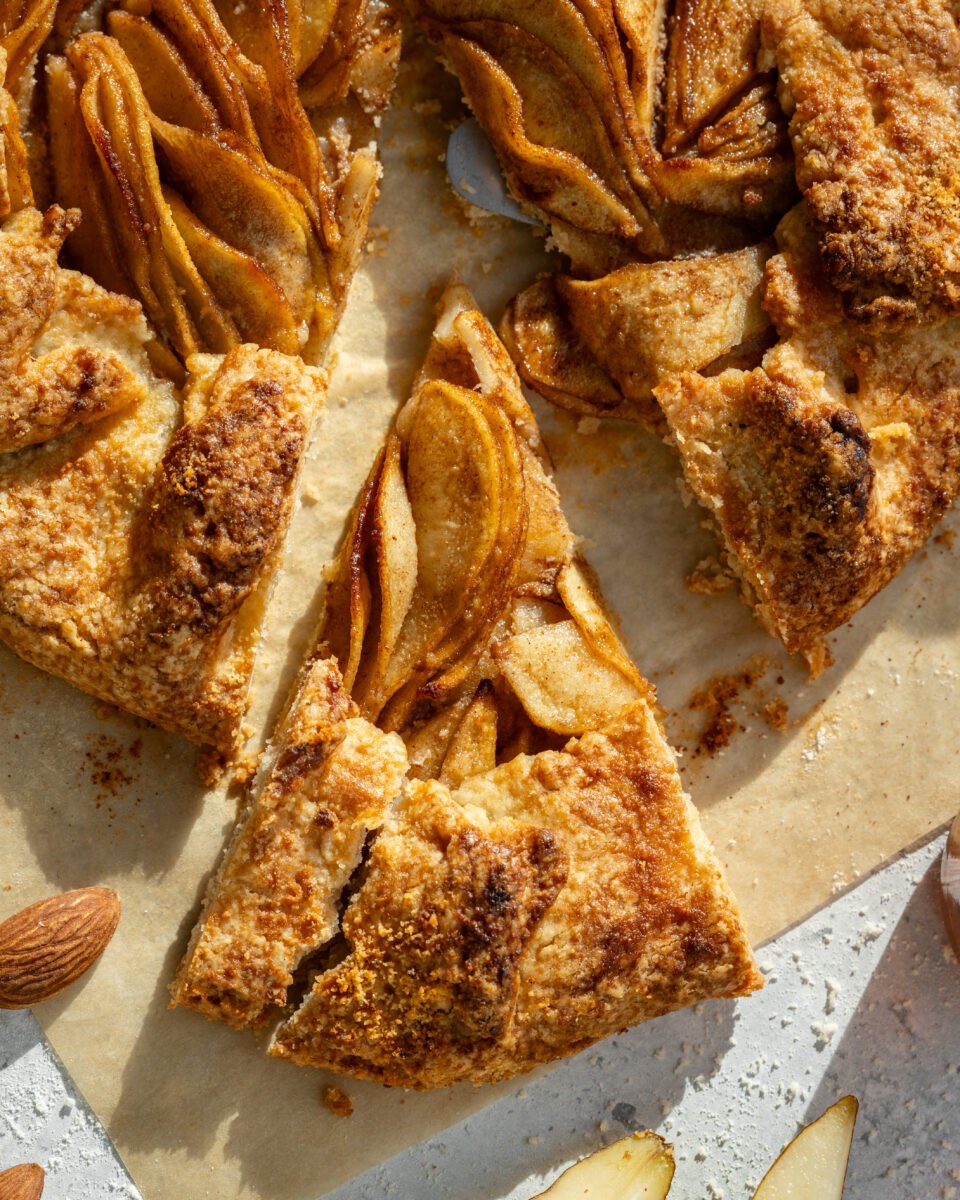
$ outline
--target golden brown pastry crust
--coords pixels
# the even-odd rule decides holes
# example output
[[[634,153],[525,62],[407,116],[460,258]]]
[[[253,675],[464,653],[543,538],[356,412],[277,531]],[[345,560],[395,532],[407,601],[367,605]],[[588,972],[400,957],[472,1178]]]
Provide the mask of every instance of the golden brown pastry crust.
[[[496,1081],[565,1054],[644,1019],[705,998],[746,994],[761,984],[737,910],[681,787],[673,758],[646,704],[628,707],[612,725],[554,752],[519,757],[489,773],[473,777],[452,793],[438,783],[413,783],[375,844],[363,883],[343,919],[350,953],[342,963],[319,976],[304,1006],[278,1031],[270,1053],[303,1064],[324,1066],[395,1086],[434,1088],[468,1078],[476,1083]]]
[[[190,945],[171,987],[172,1004],[187,1006],[237,1027],[258,1027],[284,1003],[300,961],[335,937],[339,927],[338,897],[359,864],[366,836],[380,825],[399,793],[407,761],[400,739],[363,721],[342,685],[341,676],[332,660],[320,660],[305,667],[258,788],[210,885]]]
[[[779,70],[779,86],[795,150],[797,179],[819,237],[820,264],[832,283],[842,291],[846,312],[858,322],[880,329],[935,323],[960,313],[960,203],[956,167],[960,151],[960,34],[952,7],[941,0],[909,0],[891,5],[882,0],[853,4],[836,0],[768,0],[763,15],[764,44]]]
[[[97,424],[0,459],[0,637],[25,659],[89,692],[201,743],[232,751],[246,703],[264,588],[292,511],[297,469],[323,390],[323,377],[314,369],[270,351],[244,345],[221,359],[196,360],[197,374],[205,379],[209,407],[179,428],[179,407],[171,386],[153,376],[141,351],[145,398]]]
[[[927,538],[960,489],[960,321],[902,333],[871,334],[846,318],[841,296],[821,276],[814,237],[800,208],[782,224],[783,251],[768,263],[765,304],[783,339],[753,372],[729,371],[710,379],[690,373],[662,384],[656,392],[679,450],[688,484],[713,514],[724,548],[763,624],[791,650],[807,655],[815,672],[829,661],[823,637],[848,619],[900,570]]]
[[[44,214],[28,208],[7,219],[0,234],[0,454],[60,436],[79,424],[90,424],[131,404],[145,395],[145,385],[137,370],[148,333],[137,305],[123,297],[112,295],[57,266],[58,252],[71,229],[77,226],[80,214],[53,207]],[[55,347],[38,356],[34,347],[44,334],[49,342],[51,321],[60,334]],[[70,331],[69,307],[80,308],[76,292],[85,291],[80,328]]]

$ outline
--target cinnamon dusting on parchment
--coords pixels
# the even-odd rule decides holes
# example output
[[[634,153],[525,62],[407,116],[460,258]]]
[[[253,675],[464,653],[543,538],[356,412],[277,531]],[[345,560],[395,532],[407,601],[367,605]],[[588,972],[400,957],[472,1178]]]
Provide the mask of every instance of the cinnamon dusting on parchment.
[[[764,655],[753,655],[739,672],[718,675],[709,680],[691,696],[687,706],[691,711],[703,711],[706,715],[706,721],[698,737],[692,756],[712,755],[726,748],[736,733],[745,731],[745,726],[734,712],[735,708],[743,706],[743,694],[750,691],[753,695],[753,708],[775,731],[785,732],[789,724],[789,706],[779,695],[769,700],[767,691],[758,685],[771,667]],[[777,684],[783,683],[783,676],[777,676]]]

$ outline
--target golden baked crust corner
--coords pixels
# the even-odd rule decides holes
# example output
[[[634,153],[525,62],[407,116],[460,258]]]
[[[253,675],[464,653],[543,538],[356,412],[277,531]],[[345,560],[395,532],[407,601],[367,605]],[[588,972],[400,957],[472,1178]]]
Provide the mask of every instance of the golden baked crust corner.
[[[762,985],[736,906],[679,781],[673,758],[646,704],[628,707],[613,724],[554,751],[516,758],[451,790],[438,783],[412,783],[375,844],[363,884],[343,919],[349,953],[343,962],[319,976],[304,1006],[278,1031],[270,1053],[299,1063],[326,1067],[396,1086],[429,1088],[461,1081],[492,1082],[577,1050],[638,1022],[704,999],[744,995]]]

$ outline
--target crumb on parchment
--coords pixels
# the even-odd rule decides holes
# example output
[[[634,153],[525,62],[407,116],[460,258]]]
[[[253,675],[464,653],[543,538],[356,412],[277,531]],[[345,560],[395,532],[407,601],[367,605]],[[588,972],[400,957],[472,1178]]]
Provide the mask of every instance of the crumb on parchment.
[[[349,1096],[340,1088],[336,1086],[328,1086],[323,1088],[322,1097],[324,1106],[334,1115],[341,1118],[347,1118],[353,1115],[353,1103]]]

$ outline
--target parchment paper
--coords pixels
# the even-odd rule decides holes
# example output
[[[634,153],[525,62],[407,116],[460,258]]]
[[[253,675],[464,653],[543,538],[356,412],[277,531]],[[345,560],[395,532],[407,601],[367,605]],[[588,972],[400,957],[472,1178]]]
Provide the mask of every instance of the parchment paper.
[[[309,1200],[496,1097],[497,1090],[463,1087],[432,1095],[406,1095],[348,1081],[356,1113],[346,1121],[325,1111],[320,1092],[332,1077],[267,1059],[262,1041],[167,1007],[167,986],[196,915],[196,904],[234,818],[236,798],[223,787],[206,795],[196,779],[194,750],[184,742],[106,707],[2,653],[0,657],[0,887],[0,917],[45,894],[94,883],[112,884],[123,897],[122,925],[102,960],[81,984],[36,1011],[52,1042],[106,1126],[148,1200],[201,1197]],[[673,453],[636,428],[559,417],[538,404],[570,523],[580,532],[638,662],[658,687],[686,780],[726,864],[756,941],[767,938],[947,819],[957,806],[960,643],[954,590],[958,567],[946,542],[934,543],[835,640],[837,663],[815,686],[757,626],[732,591],[708,598],[686,591],[682,579],[713,547],[696,506],[684,506]],[[370,252],[356,281],[338,344],[339,360],[259,665],[252,725],[261,729],[286,688],[314,626],[321,573],[389,419],[404,399],[429,335],[434,300],[443,282],[457,270],[491,315],[548,260],[529,228],[494,222],[472,229],[449,192],[440,160],[447,130],[432,96],[444,77],[422,51],[403,67],[397,107],[385,124],[386,178]],[[747,663],[760,680],[740,690],[729,747],[714,756],[694,753],[706,713],[687,706],[712,675],[742,671]],[[778,698],[790,709],[785,733],[772,728],[762,710]]]

